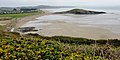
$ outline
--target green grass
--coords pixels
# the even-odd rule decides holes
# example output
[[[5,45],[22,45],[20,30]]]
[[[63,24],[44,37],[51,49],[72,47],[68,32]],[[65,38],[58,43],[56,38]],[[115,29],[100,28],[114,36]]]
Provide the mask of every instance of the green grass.
[[[43,12],[41,11],[37,12],[33,12],[29,13],[24,13],[12,14],[0,14],[0,20],[10,20],[16,18],[20,18],[33,15],[37,14],[41,14]]]
[[[23,18],[23,17],[35,15],[45,13],[43,11],[39,11],[37,12],[26,13],[22,13],[12,14],[0,14],[0,21],[11,20],[15,19],[16,20],[18,18]],[[0,24],[0,30],[4,30],[5,28],[5,26],[1,26]]]
[[[1,26],[0,24],[0,31],[3,31],[5,28],[5,26]]]

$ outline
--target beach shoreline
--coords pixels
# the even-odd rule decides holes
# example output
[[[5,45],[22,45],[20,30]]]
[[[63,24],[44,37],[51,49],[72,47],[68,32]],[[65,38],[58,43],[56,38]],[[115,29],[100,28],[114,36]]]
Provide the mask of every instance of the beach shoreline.
[[[6,27],[5,30],[6,31],[11,31],[11,30],[19,28],[25,24],[30,21],[33,21],[37,19],[35,18],[39,18],[38,17],[51,14],[51,13],[47,11],[43,11],[45,12],[35,14],[33,15],[27,16],[20,18],[15,19],[15,18],[11,20],[0,21],[0,25]]]
[[[30,23],[26,24],[25,24],[21,27],[27,27],[25,26],[29,27],[29,26],[33,27],[34,25],[31,24],[38,24],[35,28],[39,31],[31,31],[24,34],[30,33],[34,33],[44,36],[51,36],[49,37],[54,36],[63,36],[78,37],[82,38],[97,39],[120,39],[120,35],[118,32],[118,34],[113,32],[113,31],[110,30],[102,27],[103,26],[96,26],[98,25],[94,26],[89,26],[89,23],[87,27],[87,24],[78,23],[68,22],[67,21],[63,19],[64,20],[55,19],[55,17],[57,18],[59,17],[54,16],[55,14],[54,15],[53,13],[53,17],[51,17],[52,13],[51,15],[47,15],[42,17],[42,16],[38,18],[37,19],[34,23],[34,20],[33,23],[31,23],[32,21]],[[50,20],[45,16],[49,16],[53,19],[51,19]],[[81,17],[85,17],[85,14],[84,16],[82,15],[80,16],[79,17],[83,18]],[[42,19],[40,18],[47,18],[48,20]],[[88,17],[91,15],[87,15]],[[76,16],[75,16],[73,17],[78,17]],[[71,14],[70,16],[72,16]]]
[[[62,20],[63,21],[56,21],[52,20],[54,21],[43,21],[39,23],[46,23],[44,24],[50,23],[50,26],[49,24],[47,25],[42,25],[39,27],[34,27],[39,31],[36,31],[32,32],[34,31],[24,33],[22,34],[32,33],[36,33],[43,36],[51,36],[49,37],[54,36],[64,36],[77,37],[82,38],[97,39],[120,39],[120,34],[116,34],[111,31],[110,30],[99,27],[90,27],[92,26],[86,27],[82,26],[83,24],[72,23],[68,23]],[[16,26],[13,26],[11,30],[14,28],[14,29],[22,27],[27,23],[31,21],[33,21],[37,20],[36,18],[48,15],[50,15],[52,14],[48,12],[44,12],[46,13],[35,15],[29,16],[16,20],[18,21],[13,21],[9,24],[13,24]]]
[[[14,28],[18,28],[30,21],[32,21],[36,20],[36,18],[47,15],[50,15],[51,13],[45,11],[44,13],[34,15],[25,17],[18,19],[16,23],[16,27]]]
[[[48,23],[52,23],[52,24],[39,27],[40,28],[42,29],[37,31],[39,32],[35,32],[39,34],[39,35],[46,36],[51,36],[49,37],[54,36],[64,36],[77,37],[82,38],[97,39],[120,39],[120,35],[118,34],[116,34],[112,32],[109,30],[98,27],[83,27],[79,26],[79,24],[70,23],[66,23],[63,21],[64,22],[60,21],[51,21],[53,22],[49,21],[48,22]]]

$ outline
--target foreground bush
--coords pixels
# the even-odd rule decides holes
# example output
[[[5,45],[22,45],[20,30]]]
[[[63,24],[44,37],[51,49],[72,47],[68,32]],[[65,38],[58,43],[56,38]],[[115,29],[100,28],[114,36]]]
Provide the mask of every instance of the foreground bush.
[[[109,45],[103,44],[96,44],[95,45],[94,40],[91,40],[82,38],[78,38],[62,37],[45,37],[37,35],[35,36],[29,35],[21,36],[17,33],[7,33],[5,32],[0,34],[0,59],[3,60],[13,60],[17,59],[22,60],[47,60],[45,59],[50,60],[119,60],[120,58],[120,47],[118,44],[117,46],[114,44]],[[114,40],[113,42],[117,42],[116,41],[119,43],[119,40]],[[78,44],[76,43],[79,42]],[[100,42],[95,42],[98,43]],[[89,45],[88,43],[89,41]],[[92,41],[94,42],[91,42]]]

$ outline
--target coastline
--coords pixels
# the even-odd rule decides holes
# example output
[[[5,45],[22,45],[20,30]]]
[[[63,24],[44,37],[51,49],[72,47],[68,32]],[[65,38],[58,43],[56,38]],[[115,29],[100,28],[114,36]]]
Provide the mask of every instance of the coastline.
[[[111,31],[110,30],[98,27],[86,27],[82,26],[82,27],[78,25],[80,24],[72,23],[68,23],[64,21],[44,21],[40,23],[46,23],[44,24],[51,23],[50,25],[43,25],[39,27],[38,31],[32,32],[34,31],[24,33],[22,34],[32,33],[36,33],[43,36],[51,36],[49,37],[54,36],[63,36],[78,37],[84,38],[95,39],[120,39],[119,34],[116,34]],[[16,28],[20,28],[18,27],[25,26],[23,25],[27,23],[27,22],[36,20],[36,18],[41,17],[46,15],[50,15],[52,13],[46,12],[45,13],[36,15],[29,16],[16,20],[18,21],[13,21],[10,23],[8,24],[13,24],[16,26],[13,26],[11,30],[15,29]]]
[[[0,25],[3,26],[9,27],[8,28],[7,30],[14,28],[18,28],[30,21],[36,20],[36,18],[42,16],[52,14],[47,11],[43,11],[45,12],[33,15],[20,18],[10,20],[0,21]]]
[[[84,26],[87,24],[78,23],[80,24],[76,23],[72,23],[66,22],[67,21],[63,19],[59,20],[58,18],[58,20],[54,18],[56,16],[51,17],[53,20],[49,19],[51,20],[41,19],[40,18],[40,22],[39,19],[36,21],[39,21],[35,23],[30,23],[22,26],[26,27],[30,25],[31,26],[33,25],[31,24],[36,24],[36,23],[39,25],[35,27],[37,28],[36,29],[39,31],[33,31],[27,32],[24,34],[30,33],[34,33],[32,34],[36,33],[43,36],[51,36],[49,37],[54,36],[63,36],[78,37],[84,38],[95,39],[120,39],[120,34],[115,33],[112,31],[108,29],[104,28],[101,26],[96,26],[98,25],[94,26]],[[78,17],[85,17],[85,14],[84,16],[82,15]],[[46,18],[48,19],[49,17],[47,18],[46,16],[45,19]]]
[[[14,28],[18,28],[30,21],[32,21],[36,20],[36,18],[46,15],[52,14],[50,13],[45,11],[44,13],[34,15],[25,17],[23,18],[18,19],[16,23],[16,27]]]
[[[46,21],[49,23],[53,23],[49,25],[46,25],[38,28],[43,28],[37,32],[36,33],[40,34],[38,35],[47,36],[51,36],[49,37],[54,36],[64,36],[77,37],[82,38],[97,39],[120,39],[119,35],[120,36],[119,34],[116,34],[112,32],[109,30],[103,28],[97,27],[82,27],[78,25],[80,24],[68,23],[67,23],[63,21]]]

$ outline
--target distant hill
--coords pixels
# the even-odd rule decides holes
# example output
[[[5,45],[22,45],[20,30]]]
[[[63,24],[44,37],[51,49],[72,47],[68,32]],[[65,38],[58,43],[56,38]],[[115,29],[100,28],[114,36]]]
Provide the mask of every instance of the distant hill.
[[[103,14],[107,12],[104,12],[92,11],[81,9],[72,9],[72,10],[61,12],[56,12],[53,14]]]
[[[14,8],[12,7],[0,7],[0,10],[12,10]]]
[[[35,6],[35,8],[39,8],[41,9],[44,8],[42,9],[47,8],[69,8],[74,6],[54,6],[42,5],[38,5],[40,6]]]
[[[15,9],[27,8],[32,8],[41,9],[45,9],[58,8],[71,8],[75,6],[55,6],[43,5],[39,5],[37,6],[29,6],[17,7],[0,7],[0,9],[9,10],[10,9],[17,8]]]

